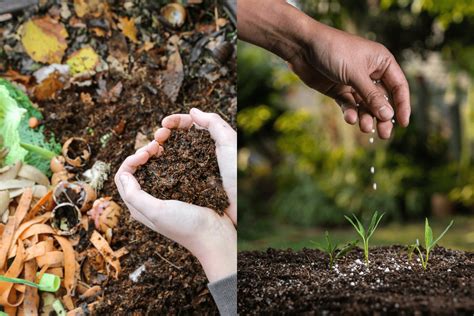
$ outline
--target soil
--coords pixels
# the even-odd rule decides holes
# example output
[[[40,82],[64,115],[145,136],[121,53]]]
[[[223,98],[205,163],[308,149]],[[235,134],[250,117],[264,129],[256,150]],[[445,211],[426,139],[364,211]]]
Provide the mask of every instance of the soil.
[[[137,134],[142,133],[150,139],[164,117],[176,113],[188,113],[191,108],[195,107],[207,112],[216,112],[234,128],[236,127],[236,68],[235,52],[224,65],[215,66],[201,44],[204,37],[214,40],[214,1],[206,1],[188,9],[189,16],[185,26],[180,30],[173,30],[165,27],[153,28],[153,20],[162,4],[154,1],[140,1],[135,3],[131,13],[124,11],[124,1],[116,1],[109,6],[117,16],[140,15],[141,24],[137,26],[139,34],[150,34],[156,44],[151,50],[139,51],[140,46],[125,39],[119,30],[114,29],[109,37],[98,37],[88,30],[74,28],[65,23],[69,32],[67,55],[85,44],[91,44],[104,61],[113,53],[125,66],[123,71],[112,70],[96,74],[90,86],[67,85],[56,93],[55,99],[45,101],[32,99],[38,106],[44,116],[42,123],[47,134],[53,133],[58,141],[63,143],[70,137],[81,137],[87,140],[91,148],[91,157],[83,171],[91,167],[98,160],[111,164],[111,173],[98,196],[111,196],[123,209],[119,224],[113,231],[111,247],[115,250],[125,246],[130,253],[120,258],[122,269],[118,279],[108,278],[99,282],[103,290],[102,299],[94,314],[105,315],[122,315],[183,314],[216,315],[217,309],[207,288],[207,279],[198,261],[184,248],[130,218],[129,213],[120,197],[113,181],[113,176],[125,158],[135,152],[134,147]],[[153,173],[153,184],[171,181],[177,166],[192,179],[180,174],[176,198],[221,210],[225,207],[224,196],[216,163],[215,152],[208,137],[201,131],[192,131],[186,134],[173,133],[166,146],[169,150],[161,159],[169,163],[169,168],[157,167],[159,159],[152,161],[147,169],[141,170],[140,174]],[[174,102],[166,95],[158,79],[166,72],[168,56],[167,41],[174,35],[180,36],[179,47],[183,65],[183,83]],[[0,62],[0,72],[10,68],[31,76],[31,60],[19,49]],[[40,13],[29,9],[7,23],[13,34],[22,23],[31,17],[58,11],[58,6],[52,11],[53,2],[48,2]],[[235,45],[235,27],[229,22],[217,35],[224,36]],[[171,188],[162,191],[147,187],[151,193],[163,198],[172,197]],[[91,232],[80,231],[79,251],[87,248],[87,237]],[[144,264],[145,270],[135,282],[130,279],[129,275]],[[218,5],[219,17],[228,18],[223,8]],[[3,44],[18,45],[10,36]],[[193,135],[200,135],[200,139],[193,140],[196,144],[190,143]],[[210,162],[205,168],[200,164],[205,161]],[[197,182],[200,188],[189,188]],[[192,157],[198,157],[197,161],[191,162]],[[200,48],[203,52],[197,55]]]
[[[430,256],[428,269],[424,271],[414,254],[412,261],[408,262],[406,248],[401,246],[376,247],[370,250],[370,273],[366,269],[361,248],[354,250],[339,260],[333,269],[329,270],[327,255],[318,250],[304,249],[300,251],[288,250],[247,251],[238,253],[238,312],[243,315],[274,314],[342,315],[474,315],[474,253],[451,250],[440,247],[435,248]]]
[[[150,160],[148,164],[139,169],[136,174],[142,189],[158,198],[166,200],[172,199],[210,208],[222,215],[229,204],[227,196],[223,188],[219,172],[217,160],[215,154],[215,145],[208,131],[192,127],[189,131],[173,130],[171,136],[164,145],[164,153],[159,157]]]

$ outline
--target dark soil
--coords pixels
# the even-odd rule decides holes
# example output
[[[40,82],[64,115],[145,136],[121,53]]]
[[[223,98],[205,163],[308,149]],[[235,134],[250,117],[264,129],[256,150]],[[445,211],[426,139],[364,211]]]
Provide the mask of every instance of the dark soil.
[[[210,314],[217,314],[217,309],[207,288],[207,279],[198,261],[184,248],[130,218],[129,214],[120,197],[113,181],[113,176],[125,158],[135,152],[134,145],[137,133],[142,133],[150,139],[164,117],[176,113],[188,113],[193,106],[204,111],[218,113],[235,128],[236,106],[236,75],[235,54],[222,66],[218,79],[210,80],[206,77],[207,71],[216,67],[209,62],[209,54],[201,46],[202,54],[191,53],[203,37],[213,38],[213,31],[199,30],[199,25],[211,25],[210,30],[214,27],[214,1],[205,1],[188,9],[188,20],[182,30],[172,30],[161,26],[153,27],[152,17],[156,17],[163,1],[136,1],[132,10],[124,12],[124,1],[111,1],[109,5],[116,16],[132,16],[141,18],[141,24],[137,25],[140,36],[148,33],[156,44],[150,51],[138,51],[142,44],[134,44],[124,38],[119,31],[114,29],[110,36],[98,37],[88,29],[77,29],[64,22],[69,32],[67,55],[85,44],[90,44],[104,61],[112,53],[125,65],[125,74],[111,70],[97,74],[92,78],[92,85],[83,87],[71,85],[58,92],[55,99],[47,101],[34,100],[45,117],[42,123],[48,133],[53,133],[62,144],[71,136],[82,137],[88,141],[91,148],[91,158],[84,170],[91,167],[97,159],[111,164],[111,175],[97,196],[111,196],[123,209],[118,227],[114,228],[111,246],[115,250],[125,246],[130,252],[121,258],[122,271],[116,281],[111,277],[100,283],[104,293],[95,314],[103,315]],[[186,135],[174,134],[167,144],[168,154],[174,153],[177,164],[204,183],[197,199],[187,186],[185,178],[181,178],[178,186],[180,195],[174,197],[186,201],[191,201],[220,210],[225,207],[213,150],[207,137],[198,140],[203,147],[195,152],[184,145],[194,131]],[[175,103],[166,95],[157,80],[166,70],[166,62],[169,55],[166,44],[172,35],[180,36],[179,48],[184,68],[184,80]],[[20,48],[0,60],[0,73],[10,68],[27,75],[31,74],[31,61],[14,38],[0,39],[0,43]],[[50,1],[40,11],[26,10],[5,24],[13,34],[28,17],[58,12],[58,7]],[[174,181],[168,169],[155,167],[158,161],[151,161],[150,166],[155,174],[155,185],[160,181]],[[219,33],[235,45],[235,27],[229,22]],[[129,275],[143,264],[146,270],[135,283],[129,279]],[[208,160],[210,165],[193,170],[197,166],[190,163],[190,155],[199,155],[198,163]],[[213,202],[203,191],[210,186],[220,198]],[[163,198],[168,192],[146,187],[153,193]],[[87,235],[81,230],[80,250],[84,249]],[[109,94],[99,88],[99,82],[104,82]],[[223,8],[219,6],[219,17],[227,17]],[[120,82],[124,89],[114,89]],[[175,142],[183,136],[185,141]]]
[[[215,144],[207,130],[199,130],[193,127],[189,131],[173,130],[171,136],[164,145],[164,153],[160,157],[150,160],[148,164],[139,169],[136,174],[142,188],[154,196],[161,199],[172,199],[211,208],[222,215],[229,204],[227,196],[223,188],[215,155]]]
[[[345,257],[339,260],[332,270],[328,269],[327,255],[318,250],[306,249],[299,251],[269,249],[265,252],[255,251],[239,253],[238,264],[238,306],[240,314],[297,314],[322,315],[474,315],[474,253],[450,250],[438,246],[433,252],[429,260],[428,270],[424,271],[414,255],[412,261],[408,264],[406,248],[398,246],[371,248],[370,257],[370,272],[366,271],[365,263],[358,261],[363,259],[363,251],[359,249],[352,251]]]

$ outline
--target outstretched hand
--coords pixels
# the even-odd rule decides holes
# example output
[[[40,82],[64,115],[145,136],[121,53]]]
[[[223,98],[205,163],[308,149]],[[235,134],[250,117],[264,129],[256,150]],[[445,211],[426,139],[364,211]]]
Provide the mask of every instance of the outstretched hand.
[[[276,54],[289,63],[293,71],[310,87],[335,99],[343,111],[345,121],[351,125],[359,121],[360,130],[367,133],[372,131],[375,117],[379,137],[385,139],[389,138],[393,127],[392,118],[404,127],[408,126],[411,109],[408,83],[400,67],[393,56],[383,45],[336,29],[318,22],[283,0],[238,0],[238,32],[239,38],[264,48]]]
[[[315,37],[308,42],[307,48],[294,56],[289,62],[294,72],[310,87],[335,99],[343,111],[345,121],[350,124],[355,124],[358,120],[361,131],[367,133],[372,131],[375,117],[377,124],[377,131],[381,139],[386,139],[390,137],[393,126],[392,119],[396,119],[400,125],[405,127],[409,124],[410,108],[409,86],[406,79],[400,67],[391,53],[383,45],[329,27],[319,23],[319,28],[317,32],[321,32],[320,39]],[[393,101],[393,107],[389,101]]]
[[[237,268],[237,251],[236,247],[237,237],[236,227],[237,223],[237,209],[236,205],[237,189],[237,173],[236,169],[237,137],[236,133],[219,115],[212,113],[206,113],[196,109],[192,109],[189,114],[174,114],[163,119],[162,126],[155,134],[155,140],[125,159],[115,176],[115,182],[122,198],[129,209],[132,217],[152,229],[184,246],[198,258],[210,282],[216,281],[236,272]],[[193,124],[208,130],[216,145],[216,153],[224,188],[228,196],[230,204],[223,216],[219,216],[214,210],[175,200],[160,200],[143,191],[133,175],[139,166],[144,165],[150,157],[161,155],[164,149],[161,145],[169,138],[172,129],[189,129]]]

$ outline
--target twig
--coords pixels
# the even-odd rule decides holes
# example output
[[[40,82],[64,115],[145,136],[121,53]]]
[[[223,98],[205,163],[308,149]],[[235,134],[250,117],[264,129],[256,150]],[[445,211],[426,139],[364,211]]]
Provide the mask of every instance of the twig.
[[[180,267],[174,264],[167,259],[157,252],[155,252],[159,257],[172,266],[180,270],[183,268],[181,267]]]

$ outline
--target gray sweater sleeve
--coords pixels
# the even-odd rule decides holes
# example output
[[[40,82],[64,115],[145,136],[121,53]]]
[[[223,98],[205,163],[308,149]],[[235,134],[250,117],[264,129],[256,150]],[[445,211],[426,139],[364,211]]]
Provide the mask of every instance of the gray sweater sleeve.
[[[233,316],[237,315],[237,274],[233,274],[223,279],[208,284],[208,287],[212,295],[217,306],[221,316]]]

